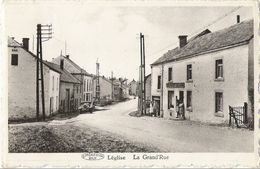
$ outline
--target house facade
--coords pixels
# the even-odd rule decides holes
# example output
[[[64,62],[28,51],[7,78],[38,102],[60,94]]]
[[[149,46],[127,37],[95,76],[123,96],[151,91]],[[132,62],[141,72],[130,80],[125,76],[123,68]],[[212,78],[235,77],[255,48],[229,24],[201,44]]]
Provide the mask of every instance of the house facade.
[[[24,119],[36,118],[36,62],[36,57],[33,53],[29,51],[29,38],[23,38],[23,44],[18,43],[14,38],[8,38],[8,114],[9,120]],[[46,117],[54,113],[57,113],[59,108],[59,98],[60,72],[47,65],[45,61],[43,63],[44,80],[45,110]],[[42,116],[41,97],[40,98],[40,117]]]
[[[112,91],[114,86],[112,85],[112,81],[109,79],[103,76],[98,76],[100,77],[95,76],[94,81],[94,98],[96,98],[96,88],[98,78],[99,80],[99,84],[100,88],[99,93],[101,101],[102,100],[112,100],[113,91]]]
[[[129,87],[129,94],[132,95],[136,96],[137,94],[137,88],[138,82],[133,79],[128,85]]]
[[[55,58],[53,58],[52,62],[56,64],[61,65],[65,68],[64,69],[70,73],[81,82],[80,88],[79,90],[81,94],[81,98],[80,101],[83,102],[91,102],[93,99],[94,84],[93,83],[93,77],[92,75],[88,73],[74,62],[70,59],[69,55],[65,56],[62,55]]]
[[[243,106],[245,102],[247,104],[248,118],[252,118],[253,114],[253,93],[254,89],[253,47],[253,20],[245,21],[219,31],[213,32],[208,31],[187,41],[187,36],[179,36],[180,42],[180,46],[174,49],[169,51],[151,65],[152,69],[151,81],[152,85],[151,93],[153,101],[159,102],[160,108],[159,116],[167,118],[175,118],[177,109],[178,101],[184,103],[185,118],[191,120],[218,123],[227,123],[229,119],[229,106]]]
[[[60,93],[59,98],[60,98],[59,103],[59,112],[63,113],[76,112],[81,102],[81,98],[80,87],[81,82],[66,70],[64,69],[63,65],[58,65],[50,62],[46,62],[49,66],[61,72],[60,79],[60,90],[59,88]]]
[[[144,80],[145,80],[145,85],[146,99],[147,101],[151,101],[151,74],[150,74],[146,76]]]

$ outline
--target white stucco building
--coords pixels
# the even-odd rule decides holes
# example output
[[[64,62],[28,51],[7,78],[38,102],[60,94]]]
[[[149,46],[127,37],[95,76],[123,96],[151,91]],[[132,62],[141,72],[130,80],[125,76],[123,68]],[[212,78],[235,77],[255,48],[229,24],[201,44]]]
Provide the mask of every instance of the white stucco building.
[[[36,118],[36,57],[33,53],[28,50],[29,46],[29,39],[24,37],[23,41],[23,45],[14,40],[14,38],[8,38],[8,114],[9,120]],[[44,60],[43,68],[44,74],[44,83],[45,105],[45,110],[46,116],[49,116],[50,114],[58,112],[59,106],[59,94],[60,76],[60,72],[49,67]],[[41,101],[40,99],[40,116],[42,116]]]
[[[252,118],[253,110],[254,73],[253,62],[254,58],[253,49],[253,20],[238,23],[225,29],[214,32],[206,30],[194,37],[187,40],[187,36],[179,36],[180,42],[180,46],[170,50],[151,65],[152,83],[151,95],[153,100],[158,102],[160,106],[160,116],[167,118],[174,118],[176,112],[169,109],[172,104],[176,111],[176,103],[177,99],[182,99],[185,107],[185,118],[191,120],[218,123],[226,123],[229,118],[229,106],[243,106],[245,102],[248,104],[248,118]]]

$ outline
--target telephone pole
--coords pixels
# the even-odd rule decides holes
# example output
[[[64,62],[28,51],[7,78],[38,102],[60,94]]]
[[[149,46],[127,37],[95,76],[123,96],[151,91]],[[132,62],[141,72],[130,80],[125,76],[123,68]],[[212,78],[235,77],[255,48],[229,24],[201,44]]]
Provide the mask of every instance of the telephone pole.
[[[145,51],[144,36],[141,32],[140,34],[140,55],[141,61],[139,73],[140,84],[139,87],[139,110],[143,116],[144,113],[145,115],[146,113],[146,98],[145,81]]]
[[[44,76],[43,69],[42,50],[42,42],[48,41],[48,40],[52,38],[52,25],[45,25],[37,24],[37,49],[36,74],[36,117],[38,122],[39,120],[39,108],[40,102],[39,104],[40,99],[40,95],[41,95],[42,109],[42,115],[44,121],[45,119],[45,105],[44,86]],[[41,92],[39,92],[39,83],[41,86]]]

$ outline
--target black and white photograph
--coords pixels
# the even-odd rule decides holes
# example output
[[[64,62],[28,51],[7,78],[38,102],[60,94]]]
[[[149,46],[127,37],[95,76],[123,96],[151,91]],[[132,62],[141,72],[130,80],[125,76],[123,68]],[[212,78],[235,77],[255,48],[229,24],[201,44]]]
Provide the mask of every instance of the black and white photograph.
[[[5,74],[2,78],[6,84],[3,90],[4,98],[2,105],[6,105],[5,117],[6,139],[4,148],[6,153],[5,167],[36,166],[43,167],[45,163],[55,168],[55,162],[68,166],[69,160],[75,166],[86,166],[90,167],[99,162],[100,166],[137,167],[155,167],[178,166],[178,156],[188,154],[189,158],[182,158],[181,166],[189,165],[209,167],[223,166],[232,167],[239,165],[243,167],[256,167],[258,156],[258,115],[259,100],[258,93],[259,45],[259,15],[258,2],[253,0],[240,3],[233,1],[226,3],[222,1],[140,1],[104,1],[100,2],[83,0],[71,1],[53,1],[31,0],[25,1],[12,0],[3,2],[2,33],[1,48],[4,52],[2,65]],[[196,154],[205,155],[216,161],[216,165],[196,162]],[[231,156],[230,161],[228,156],[223,160],[226,154]],[[77,165],[75,159],[81,161]],[[174,161],[175,165],[169,165]],[[50,157],[52,162],[48,163]]]

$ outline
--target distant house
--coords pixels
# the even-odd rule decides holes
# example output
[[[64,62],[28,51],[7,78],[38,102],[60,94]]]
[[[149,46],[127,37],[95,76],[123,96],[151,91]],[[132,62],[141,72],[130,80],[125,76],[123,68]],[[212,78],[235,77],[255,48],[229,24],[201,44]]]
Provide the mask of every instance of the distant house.
[[[144,80],[145,80],[145,88],[146,96],[146,100],[150,101],[151,99],[151,74],[150,74],[146,76]]]
[[[125,99],[129,98],[129,86],[127,84],[127,79],[119,78],[117,80],[116,78],[113,82],[114,90],[113,94],[114,92],[114,100],[120,101]]]
[[[70,112],[77,111],[78,107],[79,107],[81,98],[80,87],[81,82],[66,70],[64,69],[63,65],[58,65],[50,62],[46,62],[49,66],[61,72],[60,79],[60,93],[59,108],[59,112],[66,113]]]
[[[132,95],[136,96],[137,94],[137,88],[138,82],[133,79],[128,85],[129,87],[129,94]]]
[[[168,118],[174,117],[177,112],[170,110],[171,106],[178,107],[178,102],[184,103],[185,118],[193,120],[217,123],[225,123],[229,121],[229,106],[242,106],[247,103],[248,118],[252,118],[253,114],[254,94],[254,53],[253,49],[254,25],[252,20],[235,24],[229,27],[215,32],[205,31],[198,35],[188,40],[186,36],[179,36],[179,46],[169,51],[153,63],[151,66],[152,91],[151,89],[152,100],[157,102],[160,106],[160,116]]]
[[[36,118],[36,63],[37,57],[33,53],[29,51],[29,38],[23,38],[23,43],[21,44],[17,42],[14,38],[9,37],[8,40],[8,116],[10,120]],[[49,66],[44,60],[43,65],[44,79],[45,111],[46,117],[54,113],[58,112],[59,107],[59,103],[60,77],[61,72]],[[40,117],[42,116],[41,101],[40,103]]]
[[[100,94],[100,99],[103,100],[112,100],[113,91],[112,90],[113,86],[112,85],[112,81],[107,78],[103,76],[98,76],[100,77],[95,76],[94,79],[94,98],[98,97],[96,95],[96,88],[95,86],[97,85],[97,81],[99,78]]]
[[[59,65],[63,65],[63,68],[73,75],[76,78],[81,82],[80,88],[79,90],[81,94],[81,98],[79,101],[79,103],[88,101],[89,102],[93,100],[93,93],[94,89],[93,82],[93,77],[92,75],[88,73],[73,61],[70,59],[69,55],[65,56],[62,56],[62,55],[55,58],[53,58],[52,62]]]

